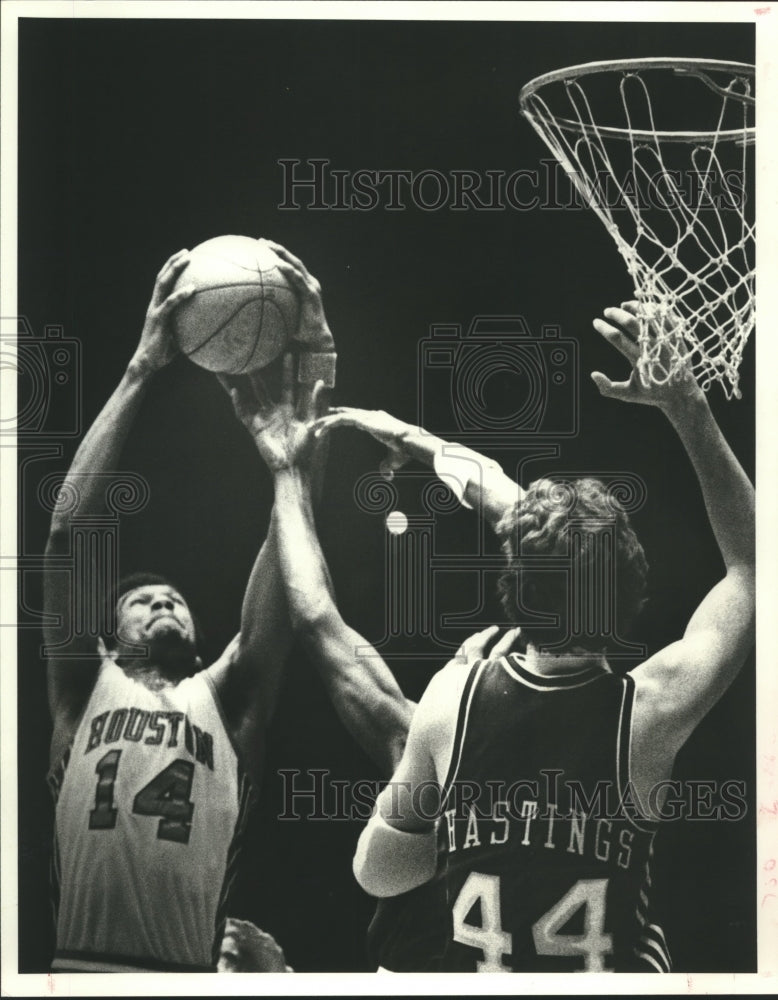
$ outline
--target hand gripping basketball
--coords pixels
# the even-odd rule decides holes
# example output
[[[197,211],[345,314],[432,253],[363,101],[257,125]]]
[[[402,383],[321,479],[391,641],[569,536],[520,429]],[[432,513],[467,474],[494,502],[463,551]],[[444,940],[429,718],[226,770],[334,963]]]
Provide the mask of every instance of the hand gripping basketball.
[[[157,371],[170,362],[177,352],[170,326],[169,320],[175,308],[191,297],[195,290],[193,285],[187,284],[173,290],[178,278],[189,262],[188,250],[182,249],[170,257],[162,267],[157,276],[151,300],[147,309],[144,325],[139,343],[132,360],[132,364],[136,370],[146,373]]]
[[[310,274],[301,260],[281,245],[266,239],[265,244],[279,257],[278,269],[297,293],[300,304],[300,314],[297,332],[292,339],[300,348],[297,377],[299,382],[311,384],[321,380],[326,388],[333,388],[335,384],[336,356],[334,340],[325,316],[321,296],[321,286],[317,279]]]

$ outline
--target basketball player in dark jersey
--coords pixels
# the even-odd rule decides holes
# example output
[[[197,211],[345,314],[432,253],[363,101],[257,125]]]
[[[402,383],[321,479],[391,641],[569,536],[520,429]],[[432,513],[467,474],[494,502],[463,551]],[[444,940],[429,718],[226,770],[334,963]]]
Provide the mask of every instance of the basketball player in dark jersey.
[[[389,667],[365,639],[343,621],[334,600],[327,567],[312,519],[308,461],[313,444],[295,409],[293,385],[288,381],[280,407],[256,395],[245,381],[232,389],[236,412],[254,438],[273,475],[276,493],[275,524],[291,619],[296,632],[316,665],[336,712],[351,735],[374,760],[385,777],[390,777],[401,759],[415,703],[405,698]],[[383,413],[339,410],[338,422],[357,422],[389,447],[390,454],[383,467],[387,474],[412,457],[436,469],[455,490],[467,482],[465,504],[476,507],[496,525],[514,503],[519,489],[496,464],[467,449],[460,449]],[[399,898],[380,900],[368,933],[368,955],[374,965],[388,971],[435,971],[445,943],[445,884],[435,879]],[[498,653],[507,652],[516,637],[514,629],[498,639],[496,626],[470,637],[462,646],[454,661],[463,672],[493,645]],[[293,268],[286,273],[302,303],[310,303],[311,314],[319,312],[320,288],[298,259],[281,247],[275,250]],[[267,446],[275,432],[275,446]]]
[[[239,417],[252,434],[265,434],[270,423],[282,431],[284,456],[277,468],[279,447],[266,458],[276,477],[277,506],[280,555],[293,622],[313,656],[336,709],[349,731],[386,771],[401,754],[414,705],[404,699],[388,667],[366,642],[343,622],[333,601],[327,568],[313,527],[303,453],[309,447],[289,404],[284,414],[262,405],[248,390],[233,397]],[[390,453],[383,467],[388,474],[412,457],[433,467],[467,506],[476,507],[495,529],[503,523],[524,493],[496,464],[459,445],[452,445],[383,413],[341,409],[318,423],[318,433],[341,424],[362,428],[387,445]],[[388,971],[437,971],[440,965],[451,922],[442,870],[439,865],[433,877],[420,885],[413,881],[394,890],[399,894],[381,899],[367,939],[374,963]],[[499,630],[492,628],[469,640],[447,670],[466,679],[468,663],[484,655]],[[505,635],[489,653],[497,660],[511,649],[519,629]],[[319,293],[297,261],[300,297]],[[646,922],[664,952],[662,931],[655,925],[648,925],[648,913],[643,915]],[[635,957],[635,967],[655,968],[655,960]],[[447,831],[443,829],[440,844],[444,857]],[[662,968],[670,966],[666,956]]]
[[[372,756],[385,776],[390,776],[400,761],[415,703],[405,699],[388,666],[366,640],[343,622],[332,595],[327,566],[316,534],[312,515],[304,453],[311,449],[293,409],[293,385],[287,384],[284,404],[277,408],[258,398],[245,383],[232,394],[238,415],[256,441],[274,476],[277,500],[276,517],[280,557],[293,624],[317,667],[337,713],[352,736]],[[514,508],[522,491],[503,472],[499,465],[468,449],[444,441],[383,413],[342,408],[318,424],[320,432],[344,424],[367,430],[390,449],[382,468],[389,474],[412,457],[435,469],[467,506],[476,508],[496,530]],[[446,943],[449,917],[443,866],[439,866],[435,877],[405,893],[379,900],[368,934],[368,957],[382,971],[438,971]],[[511,630],[500,639],[496,625],[468,639],[450,665],[451,672],[466,679],[469,667],[488,653],[497,658],[510,651],[519,630]],[[289,274],[301,301],[318,297],[319,289],[300,262],[286,252],[283,257],[295,266],[296,276]],[[276,427],[276,446],[268,450],[269,427]],[[445,860],[446,830],[440,839],[440,857]]]
[[[80,444],[64,483],[49,535],[44,580],[49,703],[53,721],[50,780],[56,803],[53,866],[58,945],[52,968],[62,971],[210,970],[216,966],[224,923],[226,894],[233,877],[252,784],[258,784],[263,766],[265,732],[274,710],[291,636],[273,521],[249,579],[242,610],[240,633],[215,663],[204,669],[198,653],[196,624],[185,598],[167,579],[148,574],[128,580],[116,592],[116,633],[96,641],[73,625],[79,612],[71,576],[73,518],[100,520],[111,475],[156,372],[174,358],[175,350],[168,323],[173,310],[193,292],[190,286],[172,290],[187,261],[187,251],[179,251],[159,272],[138,347],[115,391]],[[302,340],[331,350],[332,340],[321,308],[316,316],[301,312]],[[90,595],[108,570],[86,552],[83,562]]]
[[[627,971],[648,966],[662,972],[670,968],[663,937],[649,913],[652,845],[663,802],[662,791],[679,749],[736,676],[753,641],[754,595],[754,492],[715,422],[705,397],[691,377],[663,386],[644,387],[637,373],[637,303],[623,303],[594,326],[633,366],[628,381],[616,384],[598,372],[592,378],[603,396],[659,407],[679,435],[697,474],[710,522],[726,571],[693,615],[682,637],[623,677],[612,673],[605,654],[609,637],[569,628],[570,607],[584,615],[592,606],[586,582],[615,580],[616,634],[623,635],[641,607],[646,568],[643,553],[625,514],[597,480],[580,480],[563,493],[549,481],[535,482],[499,526],[513,567],[502,583],[507,610],[546,612],[558,626],[528,627],[524,651],[478,661],[468,672],[447,667],[433,678],[413,717],[403,758],[360,840],[353,866],[360,884],[375,897],[391,897],[433,879],[439,871],[438,836],[444,836],[449,924],[441,969],[480,971]],[[568,557],[573,588],[548,569]],[[596,542],[606,524],[612,549]],[[338,415],[324,420],[331,426],[343,421]],[[346,417],[359,427],[359,414]]]

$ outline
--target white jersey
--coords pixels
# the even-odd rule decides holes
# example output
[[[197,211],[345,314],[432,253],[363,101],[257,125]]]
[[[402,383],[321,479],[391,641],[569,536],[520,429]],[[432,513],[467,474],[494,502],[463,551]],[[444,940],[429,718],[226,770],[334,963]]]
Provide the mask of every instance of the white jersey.
[[[48,776],[56,801],[53,885],[57,924],[57,946],[53,969],[64,971],[212,970],[217,960],[227,891],[234,875],[239,837],[244,829],[251,786],[232,744],[210,676],[202,673],[159,691],[152,691],[128,677],[119,666],[107,659],[100,667],[96,683],[68,752]]]

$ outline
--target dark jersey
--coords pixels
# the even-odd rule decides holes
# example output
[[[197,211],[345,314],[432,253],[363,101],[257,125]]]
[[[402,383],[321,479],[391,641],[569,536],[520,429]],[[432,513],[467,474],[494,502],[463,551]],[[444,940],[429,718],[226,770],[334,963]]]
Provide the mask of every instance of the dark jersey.
[[[473,665],[461,699],[451,765],[444,790],[445,880],[451,928],[441,964],[441,971],[669,971],[670,963],[661,930],[650,917],[650,864],[656,825],[639,817],[629,779],[629,753],[634,681],[598,667],[566,676],[540,677],[526,670],[518,654]]]
[[[369,961],[376,967],[393,972],[439,972],[441,958],[449,937],[447,920],[446,885],[442,876],[437,878],[402,895],[380,899],[368,930],[367,946]]]

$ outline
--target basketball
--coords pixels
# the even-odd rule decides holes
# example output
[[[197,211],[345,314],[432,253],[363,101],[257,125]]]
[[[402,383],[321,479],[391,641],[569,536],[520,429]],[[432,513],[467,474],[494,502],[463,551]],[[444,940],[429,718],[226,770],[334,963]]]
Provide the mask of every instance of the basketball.
[[[294,291],[278,267],[279,257],[261,241],[246,236],[226,235],[203,242],[191,251],[189,262],[179,276],[176,289],[190,284],[196,286],[194,294],[177,307],[173,315],[173,331],[178,347],[185,356],[207,370],[229,374],[249,373],[268,365],[283,351],[298,329],[299,305]]]

